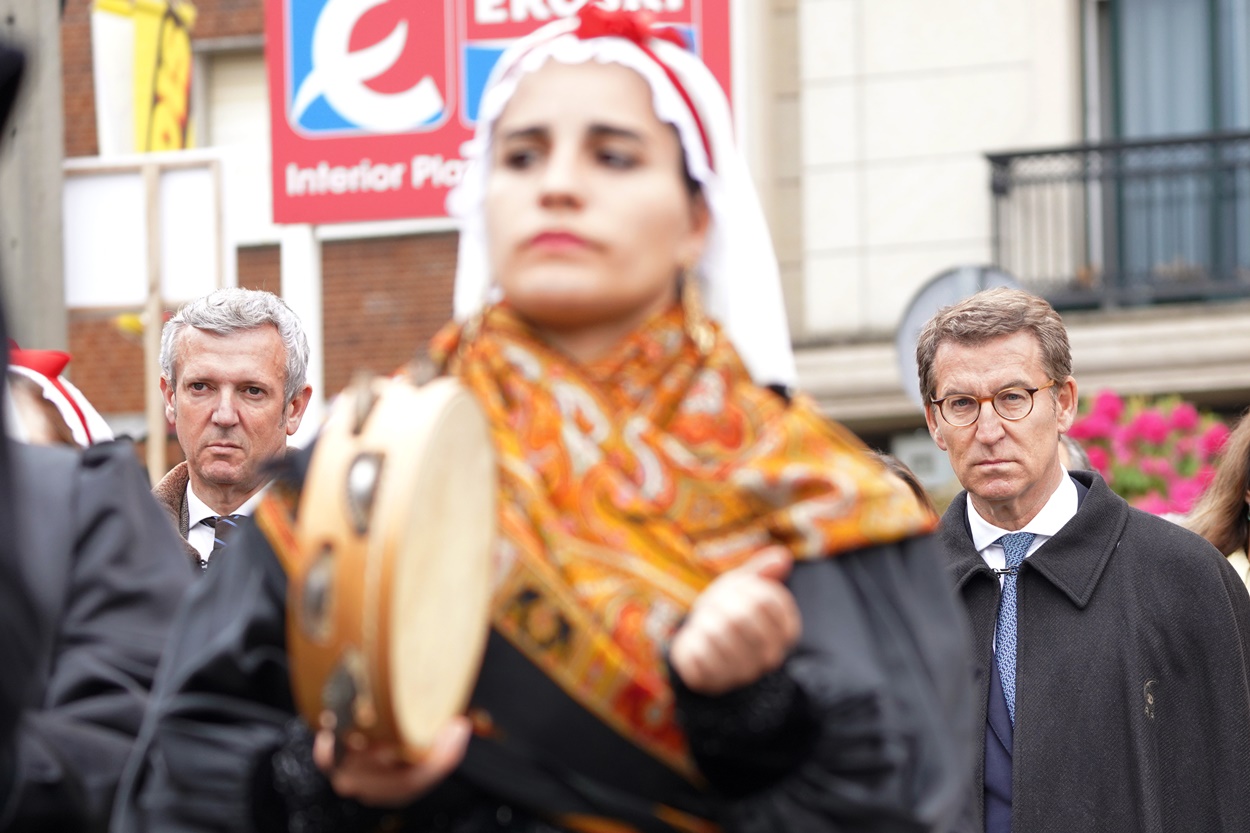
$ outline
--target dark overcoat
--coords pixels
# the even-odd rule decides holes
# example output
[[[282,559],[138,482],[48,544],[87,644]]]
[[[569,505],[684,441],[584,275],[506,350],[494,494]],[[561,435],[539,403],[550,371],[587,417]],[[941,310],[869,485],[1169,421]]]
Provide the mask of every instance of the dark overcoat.
[[[64,448],[11,444],[8,449],[13,468],[22,557],[36,622],[46,639],[39,656],[37,683],[20,712],[16,740],[16,773],[11,795],[0,809],[0,831],[104,831],[118,782],[139,730],[168,630],[183,594],[194,577],[180,558],[178,538],[149,493],[146,477],[129,443],[111,441],[80,451]]]
[[[40,639],[46,636],[39,631],[22,569],[20,544],[8,532],[16,524],[15,492],[11,484],[7,445],[0,441],[0,671],[0,755],[0,803],[7,801],[14,773],[14,735],[21,706],[36,675]],[[25,64],[24,53],[9,43],[0,41],[0,128],[3,128],[16,101]],[[0,358],[7,367],[8,342],[2,298],[0,298]],[[0,437],[7,436],[4,429],[7,393],[0,384]]]
[[[1019,572],[1017,687],[1012,766],[1012,829],[1018,833],[1190,833],[1250,830],[1250,681],[1246,665],[1250,643],[1250,597],[1222,556],[1203,539],[1170,522],[1129,507],[1095,472],[1075,472],[1070,476],[1088,489],[1075,517],[1025,561]],[[992,645],[1000,592],[998,580],[973,546],[963,493],[956,498],[942,520],[940,546],[972,622],[979,677],[979,726],[985,724]],[[983,746],[961,831],[983,830],[984,750]]]

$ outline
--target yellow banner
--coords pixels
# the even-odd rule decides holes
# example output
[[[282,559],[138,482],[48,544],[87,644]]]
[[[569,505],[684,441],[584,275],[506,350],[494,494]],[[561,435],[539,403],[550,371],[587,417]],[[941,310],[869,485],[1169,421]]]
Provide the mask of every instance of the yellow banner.
[[[189,106],[192,59],[190,32],[196,17],[195,7],[187,0],[94,0],[92,4],[92,40],[98,135],[101,155],[187,148],[193,144],[189,124]]]
[[[141,152],[183,149],[192,145],[189,127],[189,107],[192,60],[190,32],[196,17],[195,7],[185,0],[134,0],[132,7],[134,31],[134,85],[135,149]]]

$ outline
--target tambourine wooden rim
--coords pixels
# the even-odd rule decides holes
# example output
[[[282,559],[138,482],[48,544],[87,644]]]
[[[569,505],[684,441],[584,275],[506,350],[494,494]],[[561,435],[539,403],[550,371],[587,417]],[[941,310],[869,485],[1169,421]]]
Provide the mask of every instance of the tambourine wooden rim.
[[[400,379],[376,379],[339,397],[319,436],[302,493],[296,531],[301,559],[289,578],[288,647],[296,706],[311,724],[399,743],[418,755],[450,717],[463,711],[476,678],[489,626],[490,568],[495,526],[496,472],[490,430],[479,404],[457,380],[442,377],[420,387]]]

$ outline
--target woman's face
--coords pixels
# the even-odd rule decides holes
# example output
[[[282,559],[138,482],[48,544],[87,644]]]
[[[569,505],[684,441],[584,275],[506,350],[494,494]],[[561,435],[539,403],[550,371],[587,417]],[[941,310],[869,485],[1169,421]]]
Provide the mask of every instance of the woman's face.
[[[676,131],[655,116],[649,86],[636,72],[620,65],[595,63],[568,65],[552,60],[523,79],[494,127],[492,165],[485,202],[492,270],[507,300],[517,312],[578,359],[592,359],[674,301],[681,267],[698,262],[707,228],[707,211],[701,198],[691,196],[684,182],[682,152]]]

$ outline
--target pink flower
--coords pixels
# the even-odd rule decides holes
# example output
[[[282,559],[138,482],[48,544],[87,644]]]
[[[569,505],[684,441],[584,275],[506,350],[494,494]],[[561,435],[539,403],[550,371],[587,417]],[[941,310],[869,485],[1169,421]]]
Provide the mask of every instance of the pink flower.
[[[1102,439],[1111,437],[1116,427],[1114,419],[1103,413],[1091,412],[1091,413],[1075,421],[1068,433],[1076,440]]]
[[[1228,427],[1222,422],[1217,421],[1212,424],[1201,437],[1200,446],[1205,459],[1209,459],[1217,455],[1222,448],[1230,433]]]
[[[1095,397],[1091,412],[1105,417],[1113,423],[1119,419],[1124,409],[1124,402],[1117,394],[1110,390],[1105,389],[1098,392]]]
[[[1169,416],[1170,425],[1174,429],[1180,431],[1190,431],[1198,427],[1200,418],[1197,408],[1190,403],[1182,401],[1173,408]]]
[[[1204,484],[1196,477],[1178,479],[1170,484],[1169,496],[1173,512],[1188,513],[1205,489]]]
[[[1160,445],[1166,441],[1169,433],[1169,427],[1167,422],[1159,411],[1153,408],[1147,408],[1140,412],[1130,425],[1129,429],[1133,434],[1154,445]]]
[[[1156,514],[1189,512],[1215,477],[1213,458],[1226,442],[1230,432],[1227,426],[1188,402],[1173,398],[1151,405],[1138,398],[1127,401],[1108,389],[1099,392],[1070,432],[1073,437],[1084,440],[1093,467],[1101,473],[1111,487],[1137,507]]]
[[[1133,503],[1137,508],[1149,513],[1157,515],[1162,515],[1167,513],[1171,510],[1167,501],[1156,492],[1152,491],[1146,495],[1139,498]]]
[[[1093,467],[1104,477],[1104,479],[1108,477],[1109,469],[1109,459],[1107,449],[1097,446],[1093,446],[1086,449],[1087,454]]]

